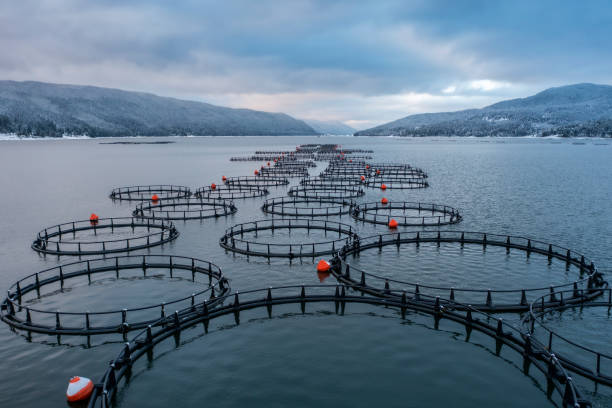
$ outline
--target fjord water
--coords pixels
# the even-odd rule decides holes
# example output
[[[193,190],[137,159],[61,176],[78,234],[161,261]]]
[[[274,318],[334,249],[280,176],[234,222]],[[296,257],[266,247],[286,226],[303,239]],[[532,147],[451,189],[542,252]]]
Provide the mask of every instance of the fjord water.
[[[103,217],[129,216],[135,203],[114,203],[107,197],[112,187],[143,184],[177,184],[195,188],[220,181],[221,176],[251,175],[260,162],[229,162],[229,156],[250,155],[256,150],[289,150],[302,143],[331,143],[373,149],[376,161],[406,162],[427,170],[431,187],[420,190],[388,190],[384,195],[390,199],[446,204],[460,209],[465,220],[449,229],[527,236],[582,252],[606,273],[612,265],[612,215],[612,144],[600,140],[574,144],[572,140],[548,139],[363,138],[341,137],[199,137],[162,139],[176,142],[164,145],[101,145],[99,140],[0,141],[0,203],[0,289],[5,290],[20,277],[75,259],[39,256],[29,248],[36,233],[44,227],[87,218],[92,211]],[[130,383],[121,388],[116,405],[126,407],[202,406],[372,406],[550,406],[543,377],[534,370],[524,375],[521,357],[504,348],[497,357],[494,340],[474,333],[467,342],[464,328],[442,320],[437,328],[431,318],[412,313],[404,321],[392,310],[360,305],[348,305],[344,316],[337,316],[330,305],[308,305],[303,315],[297,306],[278,307],[270,320],[264,311],[245,312],[238,327],[232,319],[215,322],[206,335],[201,326],[185,331],[177,348],[172,339],[156,348],[152,362],[143,359],[135,365]],[[98,381],[109,362],[121,350],[121,337],[93,338],[89,347],[83,338],[17,334],[2,323],[0,327],[0,406],[33,407],[66,405],[64,393],[70,375],[83,375]],[[459,284],[517,288],[571,281],[576,277],[564,267],[491,250],[426,249],[363,254],[358,263],[384,269],[397,279],[404,269],[410,279],[418,276],[421,283]],[[319,283],[312,260],[292,263],[234,256],[217,245],[225,229],[233,224],[267,218],[260,208],[264,198],[285,196],[287,188],[271,188],[269,197],[235,201],[239,212],[226,218],[175,223],[181,234],[175,242],[136,253],[175,254],[209,260],[221,266],[234,291],[282,285]],[[148,278],[96,278],[91,285],[77,280],[34,301],[51,310],[98,310],[149,304],[198,291],[191,282],[153,274]],[[563,333],[609,353],[610,319],[605,310],[556,316]],[[598,406],[612,405],[608,390],[577,378],[582,391]],[[356,223],[349,217],[331,218],[355,226],[362,237],[387,231],[386,227]],[[383,194],[370,189],[360,201],[378,201]],[[312,231],[309,241],[322,236]],[[316,175],[324,164],[309,172]],[[297,232],[290,239],[302,239]]]

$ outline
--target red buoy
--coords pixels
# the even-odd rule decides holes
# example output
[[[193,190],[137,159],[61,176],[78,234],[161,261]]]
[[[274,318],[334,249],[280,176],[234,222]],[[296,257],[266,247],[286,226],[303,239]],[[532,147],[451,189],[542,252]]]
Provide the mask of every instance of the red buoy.
[[[366,165],[365,168],[368,169],[371,167],[368,165]]]
[[[377,175],[380,175],[380,170],[377,169],[376,172]]]
[[[212,183],[211,186],[211,190],[215,190],[216,188],[217,187],[215,183]]]
[[[90,216],[90,224],[93,226],[97,225],[99,220],[99,216],[94,213],[93,212]]]
[[[326,261],[321,259],[317,265],[317,272],[329,272],[330,268],[331,268],[330,264]]]
[[[388,199],[384,197],[381,199],[381,203],[384,205],[388,204]]]
[[[222,176],[222,180],[223,182],[227,181],[227,177],[226,176]]]
[[[386,184],[382,183],[380,188],[382,189],[380,190],[384,190],[382,191],[386,190],[387,187]]]
[[[388,224],[389,228],[394,229],[398,227],[398,223],[395,219],[391,219]]]
[[[352,159],[347,160],[350,162],[348,163],[352,163]]]
[[[92,393],[94,388],[94,384],[90,379],[83,377],[75,376],[70,379],[68,387],[66,393],[67,401],[72,402],[83,401],[90,397]]]
[[[267,166],[270,166],[270,162],[267,162]]]
[[[255,176],[259,175],[259,171],[257,170],[255,170],[254,173],[254,175],[257,175]]]
[[[365,181],[365,176],[362,175],[360,178],[362,182]]]
[[[159,201],[159,198],[157,194],[154,194],[151,199],[152,199],[153,202],[155,202]]]

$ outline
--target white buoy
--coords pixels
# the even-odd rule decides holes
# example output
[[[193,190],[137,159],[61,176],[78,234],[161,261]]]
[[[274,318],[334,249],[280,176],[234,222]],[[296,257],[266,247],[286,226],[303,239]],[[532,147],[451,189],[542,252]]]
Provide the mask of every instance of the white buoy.
[[[87,399],[92,394],[94,386],[92,381],[89,378],[76,376],[70,379],[68,387],[66,392],[67,400],[71,402],[81,401]]]

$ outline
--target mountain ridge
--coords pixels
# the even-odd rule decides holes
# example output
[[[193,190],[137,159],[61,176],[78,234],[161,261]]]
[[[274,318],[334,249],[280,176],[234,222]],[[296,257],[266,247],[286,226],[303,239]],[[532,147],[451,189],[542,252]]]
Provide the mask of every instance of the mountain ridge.
[[[318,133],[304,122],[283,113],[272,113],[247,109],[222,107],[202,102],[184,100],[147,93],[85,85],[57,84],[32,81],[14,81],[0,80],[0,133],[10,133],[39,136],[86,135],[95,137],[108,136],[159,136],[196,134],[201,135],[313,135]]]
[[[405,136],[521,136],[534,135],[543,136],[558,135],[563,136],[612,137],[612,86],[586,83],[582,83],[546,89],[529,97],[506,100],[478,109],[470,109],[452,112],[428,113],[412,115],[375,127],[357,132],[355,136],[386,136],[390,135]]]

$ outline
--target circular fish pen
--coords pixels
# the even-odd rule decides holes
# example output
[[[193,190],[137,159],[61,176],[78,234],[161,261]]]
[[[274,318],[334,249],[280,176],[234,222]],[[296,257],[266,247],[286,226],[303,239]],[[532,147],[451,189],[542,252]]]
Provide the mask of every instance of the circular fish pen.
[[[201,323],[204,327],[204,332],[208,333],[211,322],[224,316],[233,316],[236,325],[240,325],[241,313],[257,308],[266,308],[268,317],[272,317],[273,308],[278,308],[284,305],[299,305],[298,311],[305,312],[306,305],[330,303],[335,306],[335,314],[344,315],[347,305],[360,304],[390,308],[396,310],[403,320],[407,311],[415,311],[432,317],[436,328],[442,319],[458,323],[465,327],[466,337],[475,331],[495,340],[497,354],[505,346],[519,355],[523,361],[523,368],[527,374],[531,365],[544,375],[547,380],[547,391],[550,399],[555,391],[560,405],[574,407],[583,407],[582,395],[563,366],[553,354],[545,350],[538,350],[533,347],[529,336],[523,336],[519,328],[504,320],[492,316],[466,305],[459,309],[443,306],[439,298],[431,300],[430,304],[412,302],[405,297],[385,298],[357,295],[352,295],[343,285],[305,285],[251,290],[224,296],[218,307],[213,308],[196,304],[194,308],[180,311],[163,319],[157,325],[148,327],[135,336],[123,346],[118,354],[108,365],[100,381],[94,388],[88,408],[109,407],[119,389],[120,380],[129,378],[132,367],[139,358],[146,355],[151,356],[158,344],[174,336],[176,344],[180,344],[180,335],[182,331]]]
[[[227,199],[232,200],[262,197],[269,194],[269,192],[265,187],[246,186],[240,185],[227,184],[223,185],[217,185],[214,189],[210,186],[201,187],[196,190],[193,197],[205,199]]]
[[[391,201],[385,204],[381,202],[375,202],[356,204],[351,211],[351,215],[355,220],[375,224],[388,225],[392,218],[396,221],[398,226],[437,226],[453,224],[460,222],[462,217],[457,209],[444,205],[415,202],[397,202]]]
[[[349,213],[351,208],[354,203],[349,200],[319,199],[307,198],[295,198],[280,197],[276,198],[267,199],[262,206],[263,213],[291,217],[321,217],[340,216]]]
[[[403,291],[416,301],[426,294],[468,304],[486,312],[520,312],[528,310],[530,302],[547,293],[562,290],[586,289],[590,297],[596,297],[599,293],[591,289],[598,289],[604,284],[593,263],[588,261],[582,254],[554,245],[526,238],[473,232],[449,231],[420,231],[378,235],[359,239],[343,248],[332,261],[332,271],[336,279],[360,291],[378,296],[388,296],[394,291]],[[421,262],[438,266],[424,270]],[[541,268],[544,272],[534,277],[534,268]],[[567,299],[568,303],[581,302],[581,298]],[[531,285],[523,283],[524,276],[531,280]],[[500,285],[499,280],[507,287],[494,287],[493,284]],[[455,277],[456,271],[460,271],[463,278]],[[524,256],[519,257],[513,256],[518,252]],[[568,272],[574,272],[576,276],[571,276]]]
[[[603,345],[609,344],[609,337],[604,333],[594,333],[590,330],[585,330],[582,337],[577,333],[572,336],[559,334],[559,327],[553,327],[544,320],[550,317],[558,317],[572,309],[577,309],[581,315],[585,309],[603,308],[609,320],[612,305],[612,289],[606,287],[589,291],[582,289],[562,290],[549,293],[534,300],[530,305],[529,312],[522,320],[523,330],[542,348],[554,353],[568,369],[596,382],[612,386],[612,352],[603,349]],[[600,337],[598,346],[587,345],[590,340]],[[597,299],[593,299],[592,292],[601,294]],[[578,302],[568,302],[568,300],[578,300]]]
[[[389,189],[416,189],[429,187],[429,183],[425,179],[421,178],[400,177],[386,176],[382,177],[378,176],[376,177],[366,178],[365,183],[366,187],[371,188],[376,188],[380,189],[383,185]]]
[[[137,206],[132,215],[137,218],[171,220],[193,220],[220,217],[230,215],[237,212],[237,208],[232,201],[221,199],[191,198],[187,199],[160,200],[158,204],[152,203],[142,203]]]
[[[121,187],[113,189],[110,194],[110,198],[113,200],[126,201],[144,201],[151,200],[154,195],[157,195],[158,199],[170,199],[187,198],[191,196],[191,192],[188,187],[175,185],[145,185],[143,186],[139,186]]]
[[[31,246],[36,251],[43,254],[80,256],[85,255],[97,255],[124,252],[148,248],[170,242],[178,237],[179,233],[172,222],[161,220],[143,219],[131,217],[132,218],[104,218],[94,221],[87,220],[71,222],[48,227],[38,233]]]
[[[300,180],[300,185],[304,186],[325,187],[352,187],[357,186],[361,184],[361,180],[357,177],[350,179],[337,179],[329,177],[313,177]]]
[[[1,319],[11,327],[31,332],[59,335],[90,335],[110,333],[125,333],[131,330],[145,328],[150,325],[154,325],[168,313],[167,307],[172,310],[188,308],[197,304],[213,305],[217,302],[217,298],[230,292],[229,285],[218,266],[208,261],[179,256],[155,255],[129,256],[109,257],[69,263],[50,268],[25,277],[9,287],[7,296],[1,305]],[[143,276],[154,271],[162,271],[172,278],[176,276],[187,276],[193,282],[203,279],[207,284],[205,288],[185,297],[166,302],[129,308],[115,306],[113,309],[100,311],[68,311],[46,310],[26,302],[29,298],[40,299],[42,292],[55,290],[58,285],[62,290],[67,281],[87,278],[89,285],[98,275],[112,276],[118,279],[130,271],[142,271]]]
[[[245,255],[270,258],[312,258],[323,255],[331,255],[347,244],[351,245],[358,237],[354,228],[349,225],[337,222],[306,219],[272,219],[244,223],[235,225],[228,229],[220,240],[220,246],[229,251]],[[322,231],[325,235],[315,242],[290,242],[290,235],[297,231],[302,231],[309,235],[313,231]],[[282,242],[262,242],[257,239],[262,233],[271,234],[267,239],[271,240],[279,232],[287,234],[279,237]],[[327,235],[337,235],[337,239],[329,239]]]
[[[288,194],[290,197],[311,199],[338,199],[345,200],[358,198],[365,195],[365,191],[358,186],[344,185],[346,186],[328,185],[311,186],[305,185],[307,186],[294,186],[289,189]]]
[[[309,173],[305,167],[263,167],[260,171],[260,177],[267,177],[271,176],[276,177],[286,177],[290,178],[299,177],[308,177]]]
[[[289,180],[285,177],[275,177],[269,176],[265,177],[257,176],[242,176],[238,177],[231,177],[227,179],[226,184],[232,187],[271,187],[287,185],[289,184]]]

